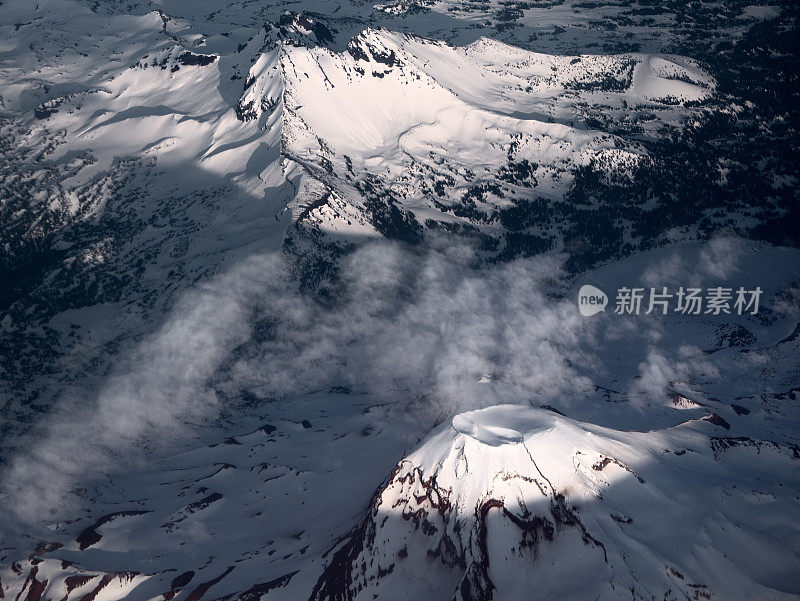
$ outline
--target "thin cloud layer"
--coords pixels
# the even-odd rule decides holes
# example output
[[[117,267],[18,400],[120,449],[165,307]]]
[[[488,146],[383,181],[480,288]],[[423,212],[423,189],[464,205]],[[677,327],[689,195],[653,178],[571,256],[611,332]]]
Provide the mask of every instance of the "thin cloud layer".
[[[342,259],[332,294],[323,301],[301,292],[284,255],[255,256],[184,295],[159,330],[117,360],[117,367],[98,394],[76,394],[31,435],[37,440],[13,459],[3,477],[4,502],[29,521],[75,508],[80,502],[74,492],[97,476],[145,459],[143,448],[157,448],[193,435],[201,422],[215,419],[222,410],[235,414],[245,399],[285,398],[339,386],[378,395],[390,401],[423,398],[433,417],[504,402],[526,401],[568,403],[594,389],[591,374],[603,373],[603,345],[618,337],[628,338],[619,319],[584,319],[577,310],[558,256],[543,256],[500,264],[480,264],[471,248],[437,242],[422,250],[382,241],[364,245]],[[625,389],[633,402],[662,399],[667,382],[691,379],[697,359],[674,356],[660,347],[661,325],[650,322],[633,327],[645,343],[641,360]]]

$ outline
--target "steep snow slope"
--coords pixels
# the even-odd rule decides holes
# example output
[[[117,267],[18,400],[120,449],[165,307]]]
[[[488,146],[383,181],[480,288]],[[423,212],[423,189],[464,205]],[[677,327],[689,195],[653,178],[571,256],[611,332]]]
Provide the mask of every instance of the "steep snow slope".
[[[290,165],[284,173],[279,154],[280,127],[275,124],[263,131],[238,119],[220,84],[220,57],[191,52],[197,37],[184,31],[187,24],[152,12],[142,16],[105,16],[79,10],[76,16],[36,40],[47,59],[24,53],[4,65],[3,118],[5,161],[2,183],[3,270],[9,286],[2,288],[2,354],[15,358],[3,363],[4,430],[10,434],[66,391],[52,382],[66,383],[102,373],[109,354],[130,336],[137,337],[158,321],[180,291],[252,253],[279,249],[288,220],[281,221],[282,211],[295,194]],[[71,43],[49,39],[60,34]]]
[[[316,17],[294,13],[254,28],[236,28],[237,44],[228,32],[199,33],[197,22],[154,11],[139,15],[96,12],[76,3],[75,18],[60,24],[56,16],[72,4],[55,2],[49,14],[28,15],[19,2],[2,5],[10,58],[2,67],[5,171],[1,182],[5,278],[12,283],[2,293],[3,352],[19,359],[4,365],[3,412],[18,427],[54,403],[64,390],[48,384],[103,373],[109,353],[128,337],[150,329],[180,291],[253,253],[285,247],[304,263],[305,278],[312,280],[343,247],[368,235],[419,241],[430,228],[484,237],[480,243],[491,253],[515,253],[507,231],[525,229],[513,214],[531,202],[564,199],[577,170],[590,165],[610,181],[621,180],[647,156],[640,139],[678,129],[713,93],[714,81],[688,59],[639,55],[562,57],[529,52],[483,38],[465,47],[369,28],[338,51],[329,49],[335,33]],[[593,129],[597,119],[626,120],[648,115],[635,139]],[[523,236],[525,244],[540,251],[558,244],[558,225],[537,221],[545,231]],[[43,33],[33,38],[34,53],[21,53],[28,29]]]
[[[337,549],[312,598],[392,599],[417,598],[472,600],[675,598],[766,599],[796,599],[800,591],[790,572],[774,568],[796,560],[797,533],[763,538],[777,524],[791,524],[797,521],[797,446],[713,437],[715,426],[696,418],[667,429],[645,432],[616,431],[576,421],[549,410],[516,405],[502,405],[458,415],[399,464],[387,485],[378,493],[365,520]],[[764,474],[765,466],[792,477],[778,481]]]
[[[623,178],[645,153],[638,143],[588,128],[586,123],[600,113],[632,116],[639,112],[659,111],[649,128],[661,134],[666,123],[676,126],[687,116],[686,103],[698,103],[710,97],[715,82],[689,61],[639,55],[558,57],[528,52],[485,39],[462,48],[382,31],[366,31],[351,42],[346,53],[334,53],[324,48],[288,47],[282,60],[285,89],[284,153],[308,167],[336,192],[333,198],[357,206],[380,233],[398,237],[419,235],[422,223],[431,228],[440,220],[466,228],[484,225],[496,230],[501,226],[495,209],[512,206],[520,196],[563,197],[578,168],[592,164],[609,177]],[[326,229],[337,209],[323,204],[311,213]],[[335,220],[337,231],[347,232],[346,214]]]

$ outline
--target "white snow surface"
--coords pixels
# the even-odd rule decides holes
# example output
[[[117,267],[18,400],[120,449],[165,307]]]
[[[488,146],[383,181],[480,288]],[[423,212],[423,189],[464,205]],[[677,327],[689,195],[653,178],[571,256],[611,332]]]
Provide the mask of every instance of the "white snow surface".
[[[0,598],[29,601],[378,599],[382,600],[653,599],[800,599],[800,452],[798,446],[798,251],[736,241],[666,247],[598,268],[574,282],[550,266],[563,257],[524,261],[450,280],[464,249],[442,251],[453,263],[418,260],[421,280],[443,284],[401,310],[381,305],[398,254],[381,244],[354,259],[354,318],[305,311],[269,268],[271,258],[303,224],[339,243],[381,239],[369,196],[390,197],[406,218],[471,225],[489,233],[501,227],[453,211],[467,194],[481,210],[505,206],[533,181],[543,198],[559,198],[578,167],[596,163],[618,178],[645,156],[638,141],[595,129],[596,119],[643,119],[638,137],[680,131],[717,86],[693,59],[661,53],[657,36],[644,35],[644,52],[596,55],[603,33],[586,27],[581,6],[526,7],[518,33],[568,24],[585,51],[563,53],[556,42],[535,52],[489,38],[481,25],[501,4],[469,8],[459,2],[307,4],[309,14],[285,14],[295,3],[147,1],[10,0],[0,3],[0,124],[12,174],[3,190],[22,190],[29,202],[13,219],[27,219],[24,234],[35,242],[49,222],[58,256],[45,284],[72,293],[76,271],[106,268],[117,286],[88,292],[97,296],[54,312],[36,326],[45,340],[57,334],[71,341],[24,395],[2,391],[9,437],[24,403],[69,407],[12,444],[11,481],[24,489],[0,494]],[[610,292],[621,286],[740,285],[765,289],[760,316],[616,316],[610,311],[583,321],[572,297],[588,281]],[[34,301],[0,323],[4,336],[42,309]],[[62,233],[74,225],[107,233],[85,248]],[[284,349],[251,339],[271,328],[296,335]],[[335,14],[330,40],[313,10]],[[550,295],[536,289],[551,271],[558,281]],[[244,320],[253,315],[280,316],[251,328]],[[296,385],[265,384],[263,373]],[[523,165],[521,180],[502,178]],[[28,503],[34,519],[18,518]]]
[[[652,431],[621,431],[571,419],[549,410],[523,405],[500,405],[455,416],[416,451],[406,457],[376,499],[364,530],[364,549],[352,559],[354,599],[448,598],[521,600],[526,599],[622,599],[670,594],[677,598],[693,598],[695,592],[726,599],[792,599],[799,593],[794,576],[772,569],[795,552],[796,537],[757,541],[775,523],[787,524],[796,519],[797,507],[790,501],[798,484],[792,449],[775,446],[758,452],[759,460],[794,472],[793,483],[771,484],[768,492],[755,483],[763,480],[762,468],[748,462],[749,451],[708,447],[709,425],[698,418]],[[756,547],[760,555],[756,562],[749,553]]]
[[[30,539],[9,530],[0,575],[6,596],[40,591],[53,598],[80,599],[96,590],[105,599],[150,600],[174,594],[186,599],[522,599],[649,598],[796,599],[800,595],[794,575],[800,558],[797,386],[797,313],[786,313],[781,300],[796,279],[797,251],[749,243],[723,241],[657,250],[605,266],[565,285],[571,297],[586,280],[607,289],[657,279],[705,285],[724,275],[746,286],[764,288],[763,317],[653,315],[580,317],[571,298],[561,301],[562,328],[574,314],[585,364],[574,374],[577,386],[554,397],[548,391],[522,387],[500,373],[474,376],[478,407],[452,407],[399,390],[364,391],[363,385],[344,386],[278,399],[256,399],[195,426],[192,437],[150,448],[138,464],[108,469],[106,476],[83,481],[87,488],[76,492],[81,510],[28,526]],[[725,338],[733,322],[743,324],[755,339]],[[693,266],[675,270],[681,260]]]

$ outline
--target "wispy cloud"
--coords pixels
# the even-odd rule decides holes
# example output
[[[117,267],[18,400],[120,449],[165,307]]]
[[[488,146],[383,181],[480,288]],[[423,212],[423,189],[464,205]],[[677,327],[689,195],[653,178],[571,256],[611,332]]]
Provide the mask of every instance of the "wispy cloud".
[[[492,404],[526,399],[544,402],[585,397],[592,388],[589,375],[603,371],[601,335],[607,344],[617,344],[633,335],[641,341],[639,365],[628,384],[619,383],[635,399],[665,400],[664,387],[669,381],[691,378],[697,359],[662,350],[658,325],[623,332],[613,319],[580,317],[558,257],[545,256],[499,264],[483,264],[469,247],[436,244],[417,250],[384,241],[366,244],[341,259],[333,294],[322,302],[300,291],[284,256],[256,256],[186,293],[160,328],[117,359],[117,367],[98,394],[66,404],[32,435],[31,442],[11,463],[4,476],[2,488],[10,505],[23,517],[35,520],[78,503],[71,490],[100,474],[114,472],[119,461],[136,461],[138,448],[191,435],[198,421],[216,417],[221,409],[234,410],[244,398],[285,398],[342,385],[401,401],[424,396],[433,414],[452,413]]]
[[[259,289],[266,284],[262,261],[251,261],[232,272],[203,285],[181,299],[165,324],[154,334],[120,357],[117,369],[94,398],[84,398],[75,394],[34,431],[20,453],[15,456],[3,476],[4,503],[25,519],[36,520],[70,507],[75,496],[69,494],[79,483],[130,459],[136,444],[169,436],[180,436],[185,423],[216,409],[217,399],[208,382],[234,347],[247,339],[250,333],[247,311]]]

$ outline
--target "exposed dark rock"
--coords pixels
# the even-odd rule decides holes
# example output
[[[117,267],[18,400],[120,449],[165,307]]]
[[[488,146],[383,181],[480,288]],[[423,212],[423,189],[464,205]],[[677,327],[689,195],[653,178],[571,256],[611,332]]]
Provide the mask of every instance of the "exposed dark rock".
[[[132,510],[130,511],[125,511],[108,514],[100,518],[93,524],[81,532],[76,539],[79,545],[79,550],[84,550],[100,541],[102,537],[96,529],[114,519],[118,517],[122,517],[140,515],[150,513],[150,510]]]

